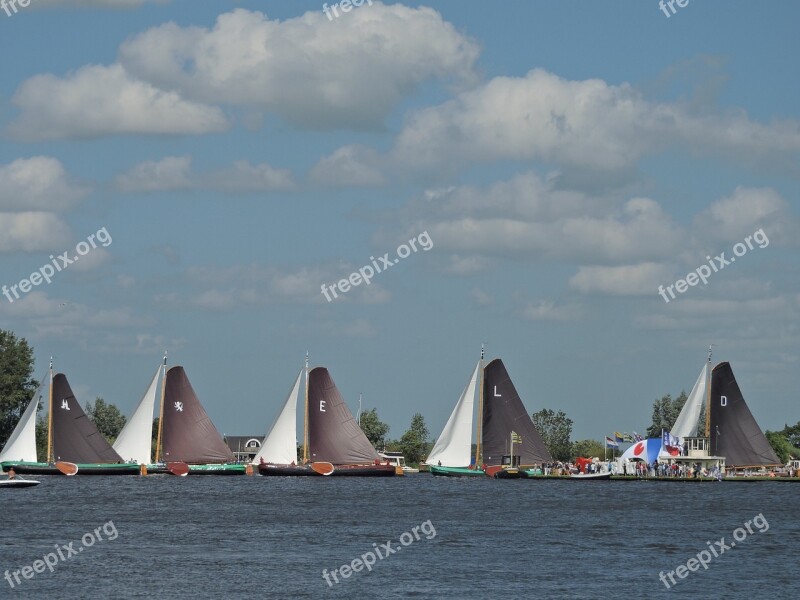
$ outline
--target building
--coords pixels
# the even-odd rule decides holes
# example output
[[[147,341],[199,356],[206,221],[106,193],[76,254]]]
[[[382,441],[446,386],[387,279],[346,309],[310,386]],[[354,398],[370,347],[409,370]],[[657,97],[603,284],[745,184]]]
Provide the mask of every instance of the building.
[[[251,463],[260,450],[263,440],[263,436],[226,436],[225,441],[229,448],[233,453],[238,463]]]

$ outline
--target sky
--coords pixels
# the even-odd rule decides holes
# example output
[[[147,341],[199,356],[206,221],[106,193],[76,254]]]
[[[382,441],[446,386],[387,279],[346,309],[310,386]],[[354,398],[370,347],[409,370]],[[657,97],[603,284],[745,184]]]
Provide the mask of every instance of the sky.
[[[35,347],[37,377],[45,372],[50,355],[83,403],[100,396],[130,415],[163,357],[183,367],[220,432],[230,435],[262,434],[275,417],[309,351],[312,366],[326,366],[352,410],[375,407],[398,439],[419,411],[436,438],[486,345],[487,358],[502,358],[528,410],[563,410],[573,419],[575,440],[648,428],[654,399],[690,390],[713,344],[713,361],[730,361],[746,400],[764,430],[798,422],[800,286],[798,196],[800,176],[800,40],[796,34],[800,6],[794,0],[697,2],[663,12],[656,1],[367,2],[326,16],[321,2],[194,0],[31,0],[30,6],[0,12],[0,280],[0,328],[13,330]],[[350,275],[387,257],[392,267],[365,280]]]

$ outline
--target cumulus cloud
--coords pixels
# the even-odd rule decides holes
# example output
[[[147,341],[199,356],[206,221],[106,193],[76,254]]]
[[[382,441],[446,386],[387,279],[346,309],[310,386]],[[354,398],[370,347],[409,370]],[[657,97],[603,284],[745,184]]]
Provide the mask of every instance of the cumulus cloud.
[[[146,161],[135,166],[127,172],[118,176],[115,182],[118,189],[124,192],[145,192],[167,190],[186,189],[192,186],[190,174],[191,168],[191,157],[185,156],[180,157],[174,156],[156,160]]]
[[[193,172],[191,167],[192,159],[186,155],[181,157],[166,157],[160,160],[146,161],[135,166],[128,171],[116,177],[115,182],[118,189],[125,192],[142,192],[165,191],[185,189],[210,189],[231,192],[250,192],[290,190],[296,187],[290,170],[276,168],[266,163],[252,164],[246,161],[237,161],[232,166],[203,173]]]
[[[175,91],[163,91],[147,83],[134,79],[119,65],[103,66],[90,64],[63,78],[48,74],[34,76],[23,83],[11,99],[21,112],[9,127],[10,133],[17,138],[27,141],[67,138],[86,138],[118,134],[196,134],[224,131],[227,127],[227,119],[219,108],[184,99]]]
[[[644,156],[669,147],[689,148],[693,153],[728,157],[743,163],[772,164],[796,175],[800,172],[800,124],[794,121],[766,125],[752,121],[741,110],[716,115],[696,114],[680,103],[656,103],[648,101],[630,84],[612,85],[598,79],[570,81],[542,69],[535,69],[523,77],[497,77],[438,106],[422,109],[411,114],[397,139],[394,156],[405,165],[434,172],[444,167],[457,168],[470,163],[504,160],[538,161],[603,170],[628,169]]]
[[[728,243],[740,240],[758,229],[763,228],[770,241],[795,244],[800,230],[797,217],[793,215],[789,205],[776,190],[769,188],[753,188],[738,186],[731,195],[715,201],[711,206],[696,217],[694,226],[698,239],[722,241]]]
[[[340,148],[330,155],[322,158],[312,169],[310,173],[311,179],[320,184],[331,186],[376,186],[384,184],[386,180],[382,174],[383,162],[378,153],[371,149],[358,145],[349,145]]]
[[[0,212],[0,253],[7,253],[21,251],[25,252],[54,251],[69,246],[71,235],[69,227],[56,214],[38,211],[28,211],[18,213]]]
[[[440,249],[452,253],[455,271],[469,272],[471,267],[485,266],[487,257],[501,257],[517,259],[550,260],[583,264],[626,264],[634,257],[642,261],[659,260],[674,253],[675,246],[686,236],[658,203],[648,198],[634,198],[619,204],[592,198],[580,193],[555,189],[554,184],[532,173],[525,173],[503,182],[498,182],[487,187],[464,186],[427,201],[421,201],[408,208],[408,212],[414,214],[411,229],[428,231]]]
[[[0,210],[31,210],[62,211],[72,207],[89,192],[89,188],[80,184],[70,177],[61,163],[54,158],[43,156],[36,156],[29,158],[21,158],[7,164],[0,164]]]
[[[526,320],[543,321],[564,321],[578,318],[580,315],[580,310],[574,305],[556,305],[553,301],[542,300],[541,301],[528,304],[522,311],[522,315]]]
[[[213,28],[183,27],[170,23],[145,31],[125,42],[120,49],[120,61],[131,74],[163,90],[169,90],[200,103],[214,103],[263,108],[305,128],[377,127],[398,102],[422,83],[431,79],[450,80],[461,83],[474,81],[473,65],[480,52],[477,44],[461,34],[434,9],[376,3],[371,7],[352,11],[333,25],[319,9],[284,21],[272,20],[262,13],[239,9],[220,15]]]
[[[646,295],[654,295],[659,285],[675,280],[673,270],[666,265],[648,262],[634,265],[609,266],[581,266],[576,274],[570,279],[569,284],[571,288],[585,294],[598,293],[617,296]]]

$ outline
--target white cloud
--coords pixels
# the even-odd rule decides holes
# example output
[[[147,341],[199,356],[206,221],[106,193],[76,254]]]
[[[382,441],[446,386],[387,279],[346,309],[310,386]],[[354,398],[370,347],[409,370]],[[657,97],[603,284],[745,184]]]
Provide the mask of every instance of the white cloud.
[[[529,304],[523,309],[522,314],[525,319],[537,321],[563,321],[575,319],[580,316],[580,311],[575,305],[556,305],[553,301],[542,300],[541,301]]]
[[[598,79],[570,81],[541,69],[535,69],[523,77],[496,77],[479,88],[461,93],[457,98],[435,107],[422,109],[411,114],[397,140],[393,156],[403,164],[414,168],[435,172],[443,168],[461,168],[471,163],[504,160],[540,161],[604,170],[629,169],[644,156],[669,147],[689,148],[693,153],[729,157],[741,163],[769,165],[799,174],[800,127],[795,121],[765,125],[751,121],[742,111],[716,115],[696,115],[681,103],[651,103],[629,84],[615,86]]]
[[[120,61],[129,72],[163,90],[173,90],[182,96],[200,102],[256,107],[271,111],[304,128],[376,127],[400,100],[425,81],[435,79],[463,82],[474,80],[473,65],[479,54],[478,45],[462,35],[433,9],[377,4],[352,11],[332,24],[320,9],[282,21],[269,19],[263,13],[237,9],[219,16],[213,28],[183,27],[171,23],[150,29],[130,39],[120,47]]]
[[[28,141],[67,138],[83,138],[119,134],[195,134],[224,131],[227,127],[227,120],[220,109],[184,99],[176,92],[161,90],[147,83],[133,79],[118,65],[107,66],[89,65],[63,78],[48,74],[34,76],[23,83],[14,95],[12,101],[20,110],[20,116],[8,126],[10,133],[17,138]]]
[[[617,296],[644,295],[656,296],[659,285],[671,283],[674,279],[673,271],[669,266],[648,262],[634,265],[612,266],[582,266],[569,282],[571,288],[585,294],[598,293]]]
[[[127,172],[118,176],[115,181],[117,188],[124,192],[146,192],[164,190],[186,189],[192,186],[191,175],[191,156],[173,156],[157,160],[146,161],[137,165]]]
[[[33,210],[62,211],[72,207],[89,192],[88,188],[77,183],[70,177],[60,162],[54,158],[43,156],[36,156],[29,158],[21,158],[7,164],[0,164],[0,210]]]
[[[69,227],[55,214],[46,212],[30,211],[17,213],[0,212],[0,253],[4,253],[21,251],[25,252],[52,251],[67,247],[70,243],[71,233]]]
[[[349,145],[340,148],[330,155],[322,158],[311,170],[310,175],[313,180],[320,184],[331,186],[378,186],[385,183],[385,179],[382,173],[382,160],[374,150],[358,145]]]
[[[246,161],[237,161],[232,166],[203,173],[192,172],[190,156],[181,157],[166,157],[160,160],[143,162],[117,177],[115,183],[118,189],[125,192],[141,192],[164,191],[184,189],[210,189],[229,192],[286,191],[296,187],[290,170],[276,168],[266,163],[254,165]]]
[[[413,215],[411,229],[428,231],[440,249],[454,254],[450,271],[468,273],[486,265],[486,258],[496,257],[574,262],[585,264],[626,264],[633,258],[641,261],[660,260],[672,256],[685,235],[658,203],[647,198],[633,198],[622,204],[591,198],[579,193],[556,190],[552,181],[545,182],[536,174],[526,173],[484,188],[465,186],[427,201],[413,202],[406,212]]]
[[[247,192],[292,190],[295,186],[290,170],[276,168],[264,163],[254,165],[246,161],[237,161],[229,168],[210,173],[206,179],[200,184],[218,190],[236,192]]]
[[[696,238],[707,246],[710,239],[727,243],[734,243],[762,228],[770,242],[777,240],[784,243],[796,244],[800,229],[797,218],[792,213],[788,204],[777,191],[771,188],[751,188],[738,186],[730,196],[718,200],[696,217],[694,225]]]

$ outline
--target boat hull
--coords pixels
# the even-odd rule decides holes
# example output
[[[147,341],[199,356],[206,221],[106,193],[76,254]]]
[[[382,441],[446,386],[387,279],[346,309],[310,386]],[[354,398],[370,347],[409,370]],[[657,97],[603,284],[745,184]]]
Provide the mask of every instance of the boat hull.
[[[612,472],[605,472],[603,473],[585,473],[571,474],[569,477],[570,480],[611,480]]]
[[[471,469],[467,467],[450,467],[429,465],[430,473],[435,476],[456,477],[474,477],[485,476],[484,470],[478,469]]]
[[[140,471],[139,465],[133,464],[84,464],[78,463],[78,475],[100,475],[104,476],[119,475],[139,475]],[[17,474],[36,475],[64,475],[55,465],[47,463],[9,462],[4,462],[2,465],[2,470],[7,472],[12,466]]]
[[[397,475],[394,465],[335,465],[333,470],[328,476],[369,477],[389,477]],[[278,465],[268,463],[258,465],[259,474],[263,476],[327,476],[313,470],[310,466],[296,465]]]
[[[6,480],[0,481],[0,489],[7,488],[21,488],[34,487],[39,485],[40,481],[35,481],[21,480],[15,479],[13,480]]]
[[[189,470],[188,475],[203,475],[230,476],[245,475],[247,465],[241,464],[234,464],[229,464],[188,465]],[[167,465],[163,463],[147,465],[147,474],[151,475],[172,474]]]

